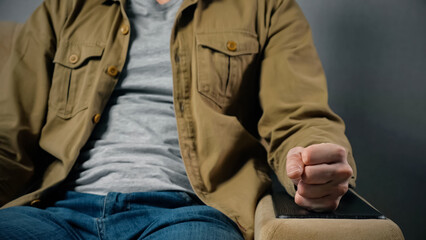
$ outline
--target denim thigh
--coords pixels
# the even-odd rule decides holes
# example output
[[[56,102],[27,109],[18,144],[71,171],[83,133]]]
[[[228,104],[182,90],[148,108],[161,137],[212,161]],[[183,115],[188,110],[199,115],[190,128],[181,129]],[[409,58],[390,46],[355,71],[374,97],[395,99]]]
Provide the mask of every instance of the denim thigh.
[[[209,239],[214,240],[243,239],[241,234],[236,224],[219,211],[202,203],[195,195],[183,192],[167,191],[163,192],[119,193],[109,193],[105,196],[80,193],[70,191],[66,193],[65,198],[58,201],[52,206],[44,210],[31,207],[16,207],[0,210],[0,239],[129,239]]]

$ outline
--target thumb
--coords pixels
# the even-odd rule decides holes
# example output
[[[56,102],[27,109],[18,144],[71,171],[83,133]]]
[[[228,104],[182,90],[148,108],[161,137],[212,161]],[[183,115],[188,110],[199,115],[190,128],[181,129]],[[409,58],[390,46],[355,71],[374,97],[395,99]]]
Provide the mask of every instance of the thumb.
[[[302,160],[302,156],[301,154],[304,149],[303,147],[295,147],[290,150],[287,155],[286,168],[286,172],[288,177],[293,180],[293,182],[296,186],[299,181],[303,173],[304,169],[304,164]]]

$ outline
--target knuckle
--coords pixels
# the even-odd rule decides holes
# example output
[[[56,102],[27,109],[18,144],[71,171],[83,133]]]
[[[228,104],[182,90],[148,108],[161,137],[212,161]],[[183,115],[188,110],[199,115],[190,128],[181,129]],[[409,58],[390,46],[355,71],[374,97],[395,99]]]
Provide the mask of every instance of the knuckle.
[[[302,176],[304,181],[307,183],[309,183],[309,182],[313,175],[313,171],[312,167],[308,166],[307,165],[304,169],[303,176]]]
[[[347,153],[345,148],[341,146],[337,146],[336,151],[335,149],[336,153],[335,151],[337,157],[341,160],[346,159]]]
[[[328,209],[332,211],[337,209],[338,205],[339,205],[339,201],[335,200],[337,201],[331,201],[328,205]]]
[[[329,211],[333,211],[337,209],[339,205],[339,198],[335,198],[337,199],[330,199],[327,201],[323,203],[323,206],[324,210]]]
[[[304,204],[303,197],[298,194],[296,194],[294,200],[295,203],[300,206],[304,206]]]
[[[336,210],[338,206],[338,200],[337,202],[332,200],[328,201],[322,202],[314,209],[314,211],[319,212],[328,212]]]
[[[311,147],[308,147],[303,150],[301,154],[303,163],[306,165],[310,165],[311,163],[311,151],[312,153]]]
[[[348,190],[348,184],[342,184],[338,186],[336,190],[336,194],[339,196],[341,196],[345,194]]]
[[[291,149],[290,149],[288,153],[288,155],[296,155],[300,153],[303,149],[302,147],[295,147]]]
[[[351,166],[347,163],[346,164],[346,168],[347,172],[351,175],[353,174],[353,170]]]
[[[307,191],[305,186],[301,184],[299,184],[298,187],[297,191],[300,196],[302,196],[306,197],[306,196],[308,192],[309,191]]]
[[[352,168],[348,165],[350,164],[346,164],[341,167],[337,169],[336,168],[336,172],[335,174],[342,177],[348,179],[346,178],[350,178],[352,176],[353,172]]]

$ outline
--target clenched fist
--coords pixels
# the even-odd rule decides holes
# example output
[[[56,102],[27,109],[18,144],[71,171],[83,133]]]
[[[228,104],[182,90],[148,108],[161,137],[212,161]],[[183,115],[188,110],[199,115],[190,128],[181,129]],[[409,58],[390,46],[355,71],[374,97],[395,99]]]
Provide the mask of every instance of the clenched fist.
[[[327,143],[317,144],[305,148],[299,147],[292,148],[287,155],[286,170],[288,176],[297,187],[297,191],[295,197],[296,204],[310,210],[319,212],[335,210],[338,206],[341,198],[348,190],[349,180],[353,173],[352,169],[347,161],[347,154],[345,149],[339,145]]]

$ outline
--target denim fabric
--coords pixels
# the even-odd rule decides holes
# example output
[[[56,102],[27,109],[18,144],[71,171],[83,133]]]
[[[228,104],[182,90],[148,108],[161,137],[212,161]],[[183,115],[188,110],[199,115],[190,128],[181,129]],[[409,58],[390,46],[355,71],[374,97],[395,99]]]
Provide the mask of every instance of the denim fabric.
[[[71,192],[66,193],[64,200],[59,200],[52,206],[45,209],[23,206],[13,207],[0,210],[0,239],[83,239],[87,240],[94,239],[201,239],[213,240],[244,239],[234,222],[217,210],[201,203],[196,197],[184,192],[147,192],[123,194],[119,193],[109,193],[105,196]]]

